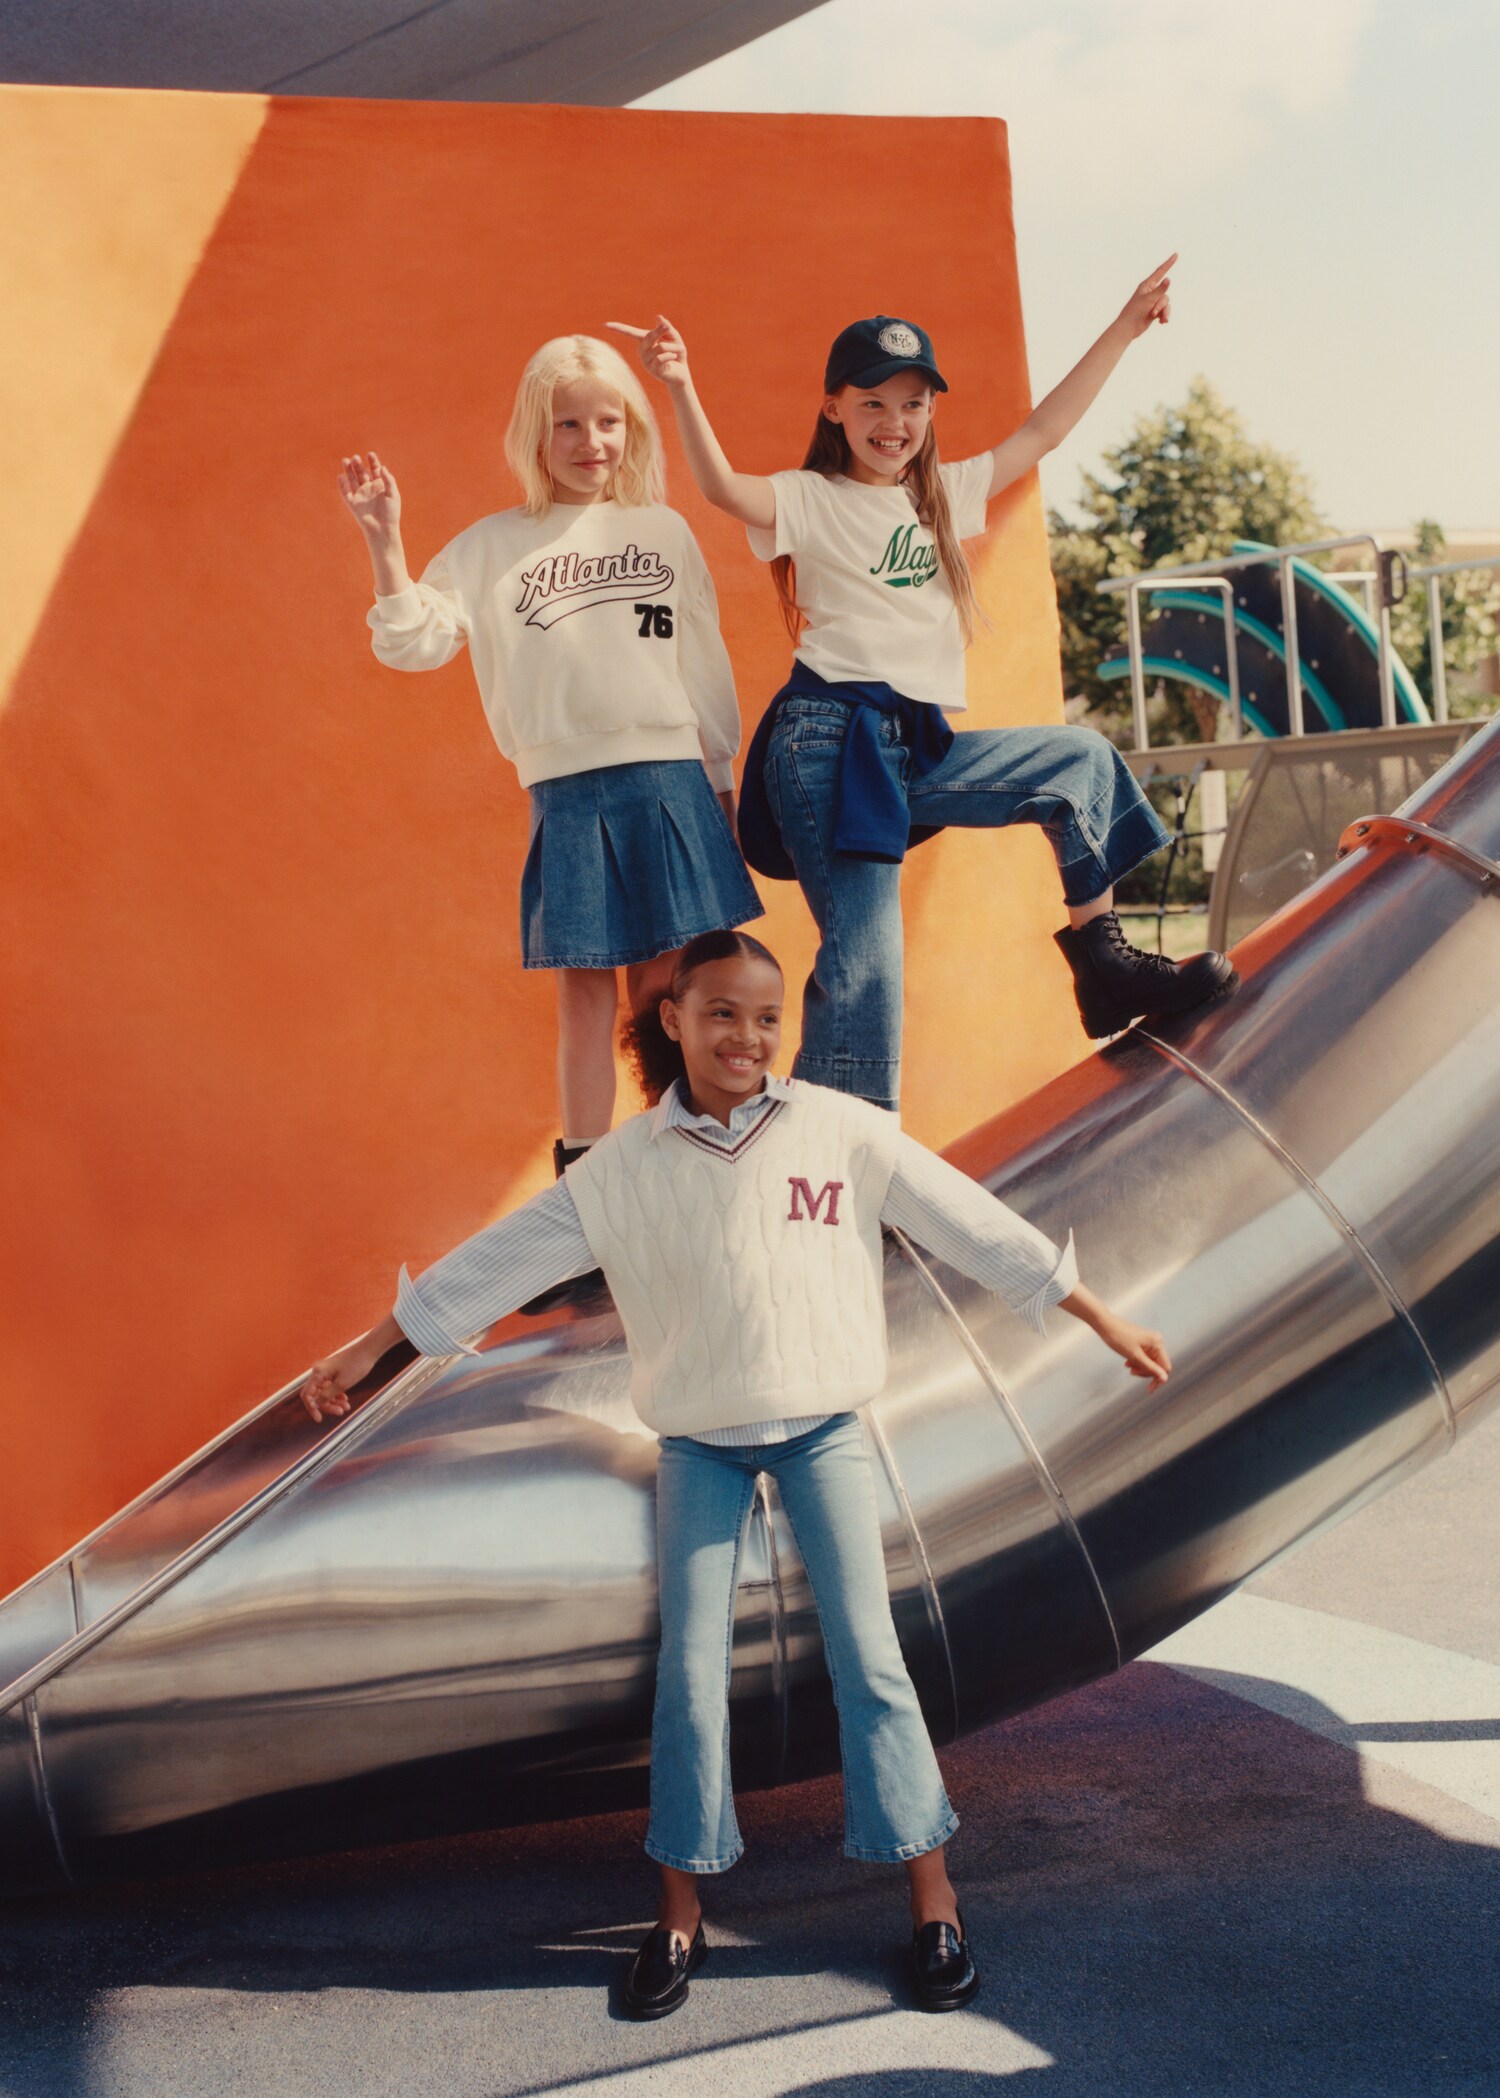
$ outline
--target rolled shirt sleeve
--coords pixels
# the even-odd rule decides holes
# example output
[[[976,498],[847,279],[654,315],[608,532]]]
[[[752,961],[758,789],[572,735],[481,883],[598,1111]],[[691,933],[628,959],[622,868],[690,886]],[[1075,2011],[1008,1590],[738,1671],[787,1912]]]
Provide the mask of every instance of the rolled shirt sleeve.
[[[1038,1332],[1045,1333],[1045,1310],[1069,1295],[1079,1282],[1072,1233],[1061,1248],[972,1179],[903,1133],[898,1141],[895,1163],[882,1220],[906,1233],[917,1244],[998,1295]]]
[[[747,541],[754,556],[767,563],[781,556],[795,556],[807,539],[809,503],[813,495],[808,483],[821,482],[822,477],[801,469],[785,469],[768,476],[775,497],[776,513],[772,528],[746,526]]]
[[[961,540],[981,535],[986,530],[989,489],[994,470],[994,453],[986,452],[965,460],[940,466],[940,475],[948,495],[956,533]]]
[[[450,576],[446,549],[429,563],[420,580],[391,596],[378,595],[367,615],[375,656],[389,667],[411,672],[439,668],[466,647],[469,629],[458,592]]]
[[[409,1340],[424,1355],[478,1353],[469,1340],[542,1291],[586,1273],[596,1265],[566,1182],[560,1181],[446,1253],[414,1282],[403,1266],[393,1316]]]

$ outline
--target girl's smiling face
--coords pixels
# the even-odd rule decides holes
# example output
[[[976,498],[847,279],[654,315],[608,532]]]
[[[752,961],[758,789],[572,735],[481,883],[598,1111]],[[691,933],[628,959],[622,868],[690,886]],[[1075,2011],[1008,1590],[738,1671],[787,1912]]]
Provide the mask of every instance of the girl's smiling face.
[[[624,402],[600,379],[585,377],[558,386],[553,396],[551,436],[546,460],[556,502],[580,506],[605,499],[625,451],[627,428]]]
[[[850,452],[849,478],[869,484],[892,484],[900,479],[919,451],[932,421],[936,395],[919,370],[911,369],[897,373],[874,387],[846,386],[824,399],[823,415],[843,428]]]
[[[700,965],[678,999],[664,998],[660,1014],[665,1032],[681,1046],[694,1106],[726,1123],[733,1106],[759,1092],[780,1048],[783,981],[778,967],[756,955],[736,955]]]

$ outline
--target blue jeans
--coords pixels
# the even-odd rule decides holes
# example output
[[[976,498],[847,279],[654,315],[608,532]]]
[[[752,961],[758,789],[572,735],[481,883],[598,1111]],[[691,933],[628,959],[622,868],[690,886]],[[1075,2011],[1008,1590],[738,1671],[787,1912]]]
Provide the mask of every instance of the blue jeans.
[[[809,697],[784,701],[766,756],[766,794],[822,939],[804,994],[801,1046],[793,1069],[798,1076],[896,1108],[899,1099],[903,944],[898,865],[849,858],[832,849],[837,771],[848,708],[838,700]],[[1169,840],[1166,831],[1114,746],[1094,731],[1064,726],[959,732],[942,763],[919,780],[908,781],[907,752],[898,719],[888,716],[879,723],[882,755],[906,793],[913,823],[960,827],[1042,826],[1058,860],[1065,903],[1090,902]]]
[[[676,1436],[661,1442],[657,1492],[658,1554],[662,1630],[652,1734],[647,1852],[656,1862],[695,1874],[725,1872],[744,1851],[734,1811],[730,1766],[728,1695],[733,1614],[742,1545],[759,1471],[775,1477],[814,1593],[838,1712],[844,1779],[846,1854],[874,1862],[903,1862],[945,1843],[957,1826],[892,1621],[873,1481],[858,1417],[846,1412],[788,1442],[723,1448]]]

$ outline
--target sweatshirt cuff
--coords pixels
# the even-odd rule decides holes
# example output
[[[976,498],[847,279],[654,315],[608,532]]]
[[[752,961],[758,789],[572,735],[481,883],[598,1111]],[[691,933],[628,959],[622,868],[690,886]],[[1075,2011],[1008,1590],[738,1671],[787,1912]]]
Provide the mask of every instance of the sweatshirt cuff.
[[[1073,1292],[1078,1282],[1078,1274],[1074,1235],[1070,1232],[1051,1274],[1031,1297],[1019,1308],[1022,1317],[1042,1336],[1046,1334],[1045,1311]]]
[[[397,1299],[393,1311],[396,1321],[413,1345],[424,1355],[442,1357],[458,1354],[478,1355],[478,1350],[451,1336],[427,1309],[403,1264],[399,1274]]]
[[[705,760],[705,766],[711,785],[716,793],[733,793],[735,789],[733,758],[715,761]]]
[[[411,583],[399,592],[385,597],[376,592],[370,623],[395,629],[419,625],[423,618],[423,605],[416,585]]]

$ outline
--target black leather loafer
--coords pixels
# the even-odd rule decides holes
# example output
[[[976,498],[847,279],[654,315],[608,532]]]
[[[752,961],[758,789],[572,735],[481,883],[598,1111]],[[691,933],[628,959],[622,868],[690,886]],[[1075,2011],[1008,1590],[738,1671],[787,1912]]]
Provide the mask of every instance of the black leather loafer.
[[[688,1998],[690,1980],[708,1954],[705,1937],[701,1921],[690,1946],[684,1948],[679,1935],[661,1927],[652,1930],[640,1947],[622,1991],[623,2006],[628,2015],[639,2020],[657,2019],[671,2014]]]
[[[941,2012],[957,2009],[971,2000],[980,1986],[980,1975],[973,1960],[960,1910],[958,1931],[945,1922],[933,1922],[914,1930],[911,1961],[916,2006],[926,2011]]]

